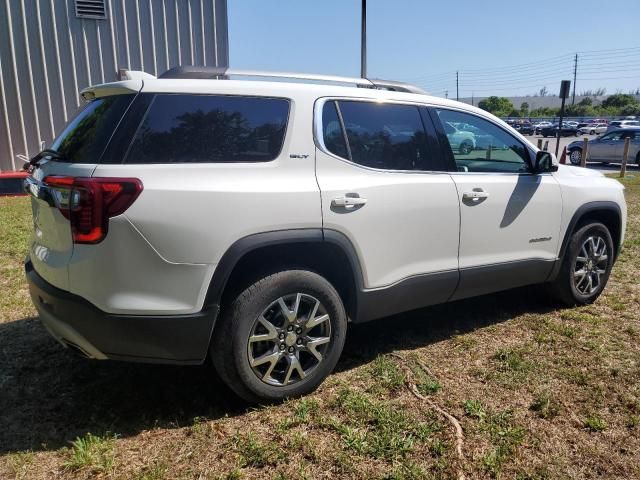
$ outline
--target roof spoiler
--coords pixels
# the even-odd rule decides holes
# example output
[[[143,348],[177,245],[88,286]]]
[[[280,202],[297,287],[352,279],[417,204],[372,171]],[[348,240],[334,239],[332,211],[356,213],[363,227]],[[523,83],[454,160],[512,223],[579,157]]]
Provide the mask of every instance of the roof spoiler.
[[[143,71],[139,71],[120,69],[118,72],[119,81],[91,86],[81,90],[80,95],[85,101],[90,101],[97,98],[114,95],[136,93],[141,90],[145,79],[155,79],[156,77]]]

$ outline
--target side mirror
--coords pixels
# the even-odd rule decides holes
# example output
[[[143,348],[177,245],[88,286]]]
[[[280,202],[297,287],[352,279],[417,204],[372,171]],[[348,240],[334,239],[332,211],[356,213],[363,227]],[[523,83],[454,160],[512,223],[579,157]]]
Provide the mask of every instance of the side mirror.
[[[537,153],[535,158],[533,167],[534,173],[541,173],[554,172],[558,170],[558,163],[556,157],[552,154],[546,151],[539,150]]]

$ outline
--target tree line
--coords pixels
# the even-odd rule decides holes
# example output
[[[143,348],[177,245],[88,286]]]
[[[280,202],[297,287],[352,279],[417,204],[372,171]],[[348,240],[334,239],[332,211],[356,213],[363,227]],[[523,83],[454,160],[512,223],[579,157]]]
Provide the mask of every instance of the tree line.
[[[565,106],[565,115],[572,117],[630,116],[640,116],[640,102],[633,95],[620,93],[609,96],[599,104],[595,105],[592,97],[586,97],[576,104]],[[479,102],[478,107],[499,117],[552,117],[559,116],[560,107],[542,107],[531,110],[528,102],[523,102],[518,110],[509,99],[505,97],[492,96]]]

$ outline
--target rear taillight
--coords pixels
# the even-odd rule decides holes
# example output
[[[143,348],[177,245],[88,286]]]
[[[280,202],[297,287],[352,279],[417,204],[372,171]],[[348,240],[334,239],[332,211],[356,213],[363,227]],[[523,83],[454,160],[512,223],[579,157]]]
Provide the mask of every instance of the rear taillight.
[[[56,206],[64,216],[70,220],[72,235],[74,243],[89,244],[99,243],[106,237],[108,230],[109,218],[122,214],[132,205],[143,189],[143,183],[137,178],[100,178],[57,176],[49,176],[44,179],[44,184],[51,189],[56,198]]]

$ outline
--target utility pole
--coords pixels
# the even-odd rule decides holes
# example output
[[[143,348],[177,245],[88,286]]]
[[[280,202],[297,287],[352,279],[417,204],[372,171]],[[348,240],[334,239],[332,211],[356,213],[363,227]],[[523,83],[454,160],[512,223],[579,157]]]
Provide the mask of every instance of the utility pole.
[[[472,106],[476,106],[474,104],[474,93],[472,90],[472,100],[471,98],[472,102]]]
[[[367,54],[366,49],[366,0],[362,0],[361,13],[361,77],[366,79],[367,75],[367,67],[366,58]]]
[[[448,99],[448,90],[445,90],[445,98]]]
[[[575,104],[576,86],[577,68],[578,62],[578,55],[576,52],[574,60],[574,69],[573,86],[572,105],[574,105]]]
[[[456,100],[459,101],[459,73],[460,72],[456,71]]]

